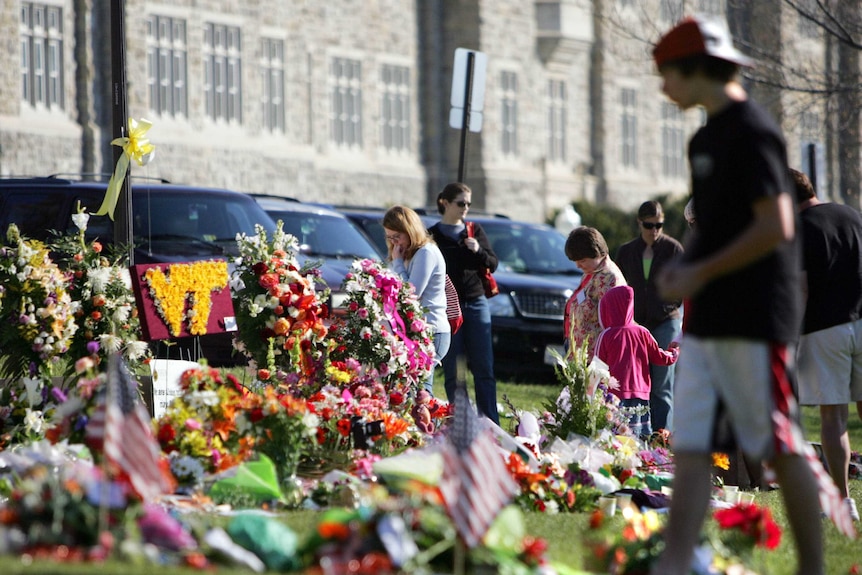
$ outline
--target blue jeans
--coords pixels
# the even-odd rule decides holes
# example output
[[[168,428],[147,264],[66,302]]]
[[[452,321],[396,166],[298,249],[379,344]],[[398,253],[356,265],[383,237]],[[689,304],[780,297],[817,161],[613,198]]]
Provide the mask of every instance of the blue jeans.
[[[439,364],[440,366],[442,359],[446,356],[451,344],[451,333],[434,333],[435,361],[430,374],[423,384],[426,391],[433,396],[434,371]]]
[[[651,414],[648,410],[643,415],[629,414],[629,426],[633,435],[641,439],[649,437],[652,433],[652,428],[650,418]],[[648,401],[636,398],[630,398],[626,399],[620,399],[620,407],[644,407],[649,408],[650,406]]]
[[[673,393],[675,366],[660,366],[650,365],[651,386],[650,397],[651,419],[652,429],[656,430],[664,428],[669,431],[673,431]],[[667,349],[668,345],[681,333],[682,319],[668,319],[654,328],[651,332],[662,349]]]
[[[499,426],[499,417],[497,409],[496,384],[493,368],[493,356],[491,326],[491,319],[488,302],[484,296],[475,299],[461,302],[464,323],[459,331],[452,336],[452,342],[448,352],[442,361],[445,377],[445,389],[449,402],[453,401],[457,377],[457,364],[459,356],[465,355],[474,380],[476,404],[479,414],[487,417]]]

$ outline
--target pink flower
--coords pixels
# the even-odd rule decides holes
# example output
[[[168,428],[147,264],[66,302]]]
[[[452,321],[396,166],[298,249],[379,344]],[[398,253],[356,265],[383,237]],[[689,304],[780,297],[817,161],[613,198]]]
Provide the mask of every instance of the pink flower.
[[[202,427],[202,423],[192,418],[188,418],[184,423],[186,428],[192,430],[200,430]]]

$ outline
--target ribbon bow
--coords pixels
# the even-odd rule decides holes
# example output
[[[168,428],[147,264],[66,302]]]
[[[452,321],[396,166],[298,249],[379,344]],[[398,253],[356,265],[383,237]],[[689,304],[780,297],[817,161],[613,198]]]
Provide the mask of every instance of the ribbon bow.
[[[137,121],[130,117],[128,121],[128,137],[115,138],[110,144],[122,147],[123,153],[118,160],[114,172],[110,178],[103,203],[94,215],[107,215],[113,220],[116,206],[121,188],[131,159],[134,159],[140,167],[153,160],[155,147],[149,140],[146,135],[152,126],[151,122],[145,119]]]

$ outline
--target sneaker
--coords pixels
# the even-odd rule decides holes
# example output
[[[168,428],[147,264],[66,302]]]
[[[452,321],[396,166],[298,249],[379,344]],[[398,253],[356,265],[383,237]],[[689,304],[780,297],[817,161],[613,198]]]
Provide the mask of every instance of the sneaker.
[[[844,499],[845,505],[847,506],[852,520],[856,522],[860,521],[860,516],[854,499],[848,497]]]

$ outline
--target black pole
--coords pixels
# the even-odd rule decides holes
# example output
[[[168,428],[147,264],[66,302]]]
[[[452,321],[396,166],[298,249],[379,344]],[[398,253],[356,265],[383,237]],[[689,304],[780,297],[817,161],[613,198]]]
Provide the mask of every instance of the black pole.
[[[817,191],[817,180],[816,157],[816,144],[810,142],[807,146],[808,159],[809,173],[809,179],[815,191]]]
[[[466,78],[465,85],[465,95],[462,122],[460,145],[458,176],[458,182],[463,184],[465,177],[467,135],[470,121],[472,90],[473,72],[475,53],[471,51],[467,56]]]
[[[112,65],[111,97],[112,101],[112,139],[127,136],[126,65],[124,10],[124,0],[111,0],[111,43]],[[132,230],[132,209],[129,174],[127,167],[114,215],[114,243],[128,247],[129,265],[134,265],[133,237]],[[123,149],[118,146],[112,146],[113,156],[112,170],[123,153]]]

